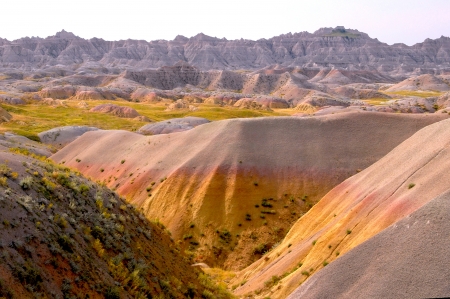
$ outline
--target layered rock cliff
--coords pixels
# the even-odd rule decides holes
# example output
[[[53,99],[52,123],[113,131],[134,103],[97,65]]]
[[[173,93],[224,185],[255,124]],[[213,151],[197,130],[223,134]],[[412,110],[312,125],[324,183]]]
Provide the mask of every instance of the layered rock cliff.
[[[323,28],[313,33],[304,32],[280,35],[269,39],[251,40],[227,40],[200,34],[190,38],[178,36],[172,41],[160,40],[153,41],[133,40],[107,41],[98,38],[84,39],[63,30],[55,35],[46,38],[28,37],[12,41],[2,39],[0,43],[0,66],[4,68],[45,68],[58,65],[71,66],[75,69],[89,69],[101,67],[122,69],[129,68],[145,69],[173,65],[180,61],[186,62],[200,69],[259,69],[272,65],[310,67],[330,67],[353,70],[376,70],[394,73],[429,72],[433,69],[450,69],[450,38],[444,37],[434,40],[428,39],[413,46],[401,44],[388,45],[356,30]]]

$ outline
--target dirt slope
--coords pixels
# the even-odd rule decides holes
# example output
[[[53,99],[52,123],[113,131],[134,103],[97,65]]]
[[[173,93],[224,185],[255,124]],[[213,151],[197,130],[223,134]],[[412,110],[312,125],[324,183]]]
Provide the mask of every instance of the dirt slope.
[[[24,149],[12,148],[12,152],[0,150],[0,298],[71,298],[78,296],[93,298],[145,298],[159,295],[172,298],[198,298],[203,294],[225,298],[226,294],[211,285],[203,274],[190,266],[191,262],[180,250],[159,223],[151,223],[131,205],[107,188],[99,186],[64,167],[56,165],[42,157],[37,157]],[[21,146],[16,142],[11,146]]]
[[[299,118],[270,118],[226,120],[203,125],[186,132],[154,136],[145,136],[123,131],[88,132],[54,155],[51,159],[78,169],[84,174],[107,184],[142,209],[149,218],[159,218],[171,231],[175,239],[181,239],[182,245],[191,250],[198,260],[235,269],[242,268],[260,257],[262,253],[278,242],[295,221],[329,190],[358,171],[373,163],[420,128],[443,118],[447,115],[402,115],[360,112],[353,112],[321,117]],[[263,250],[257,250],[256,246],[262,246]]]
[[[450,285],[448,279],[450,275],[450,269],[447,264],[450,241],[448,237],[450,226],[450,191],[445,192],[412,214],[391,226],[372,238],[352,250],[313,276],[287,298],[291,299],[300,298],[304,299],[313,298],[427,298],[442,298],[450,295]]]
[[[404,217],[409,215],[449,188],[449,183],[446,175],[450,168],[449,156],[450,132],[450,120],[445,120],[424,128],[405,141],[384,157],[360,173],[348,179],[334,188],[315,206],[293,226],[281,244],[273,251],[260,260],[241,272],[237,279],[248,279],[247,283],[236,291],[239,295],[263,288],[265,282],[275,275],[285,277],[277,286],[263,292],[273,298],[284,298],[310,275],[321,269],[323,265],[332,261]]]

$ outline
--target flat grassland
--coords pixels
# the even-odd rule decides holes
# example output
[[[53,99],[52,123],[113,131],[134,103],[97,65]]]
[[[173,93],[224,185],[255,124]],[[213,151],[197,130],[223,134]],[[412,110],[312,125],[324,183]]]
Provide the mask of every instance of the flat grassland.
[[[27,137],[31,139],[38,140],[37,134],[43,131],[62,126],[68,126],[83,125],[96,127],[102,129],[121,129],[131,131],[135,131],[147,123],[145,122],[127,118],[122,118],[112,115],[88,111],[98,105],[109,103],[134,108],[140,115],[148,117],[152,121],[156,122],[168,119],[189,116],[203,117],[211,121],[234,118],[242,118],[272,116],[287,116],[297,112],[292,109],[276,109],[272,111],[241,109],[233,107],[223,107],[203,104],[198,106],[198,110],[194,111],[190,111],[187,109],[171,111],[166,111],[165,103],[130,102],[123,100],[110,101],[104,100],[97,100],[85,101],[89,108],[80,108],[78,105],[79,101],[66,100],[63,105],[57,106],[51,106],[39,103],[29,103],[25,105],[15,105],[1,104],[1,107],[13,115],[13,120],[9,122],[0,125],[0,133],[10,131]]]

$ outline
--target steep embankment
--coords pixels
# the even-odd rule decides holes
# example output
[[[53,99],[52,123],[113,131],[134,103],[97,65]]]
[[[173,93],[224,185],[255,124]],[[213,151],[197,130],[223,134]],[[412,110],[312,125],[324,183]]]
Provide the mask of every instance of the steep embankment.
[[[284,298],[313,273],[317,272],[325,265],[382,231],[390,225],[409,215],[437,196],[449,189],[450,185],[445,175],[450,169],[450,120],[444,120],[419,131],[377,162],[363,171],[340,184],[323,197],[320,202],[295,224],[279,246],[265,257],[241,272],[238,279],[247,279],[247,283],[236,291],[240,295],[263,288],[266,281],[270,282],[272,276],[282,279],[277,286],[270,289],[270,283],[262,293],[273,298]]]
[[[393,298],[442,298],[448,296],[450,289],[448,278],[450,274],[450,269],[447,264],[450,241],[448,237],[450,226],[450,191],[445,192],[412,214],[391,226],[372,238],[352,250],[313,276],[292,294],[289,299],[300,298],[304,299],[313,298]]]
[[[356,112],[310,118],[270,118],[226,120],[199,126],[189,131],[165,135],[148,136],[122,131],[108,131],[88,132],[54,155],[51,159],[78,169],[83,173],[114,188],[131,202],[142,208],[148,218],[158,218],[167,225],[176,239],[181,239],[182,245],[192,251],[198,260],[235,269],[242,268],[258,258],[280,240],[293,223],[330,189],[357,172],[372,164],[419,129],[442,118],[447,115],[402,115]]]
[[[189,258],[184,255],[159,223],[151,223],[131,205],[107,188],[99,186],[64,167],[56,165],[42,157],[37,157],[24,149],[12,148],[12,152],[5,151],[3,146],[20,146],[19,142],[3,141],[0,155],[0,298],[71,298],[75,296],[90,298],[128,298],[162,296],[173,298],[199,298],[202,294],[227,298],[223,290],[216,289],[201,272],[191,267]]]

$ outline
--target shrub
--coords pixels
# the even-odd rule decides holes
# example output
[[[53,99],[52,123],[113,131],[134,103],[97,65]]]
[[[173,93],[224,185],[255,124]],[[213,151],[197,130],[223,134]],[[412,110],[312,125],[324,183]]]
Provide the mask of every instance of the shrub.
[[[102,244],[100,240],[99,239],[95,239],[92,245],[94,249],[97,253],[99,257],[103,257],[104,253],[105,253],[105,249],[104,249]]]
[[[253,250],[253,254],[261,255],[267,252],[270,248],[268,244],[266,243],[260,243],[260,244],[256,246]]]
[[[87,185],[83,184],[82,183],[79,187],[79,190],[81,194],[85,196],[87,195],[89,191],[89,187]]]
[[[19,186],[23,189],[26,190],[31,188],[33,182],[33,178],[30,176],[28,176],[26,177],[19,182]]]
[[[120,293],[118,288],[116,287],[109,287],[104,294],[105,299],[120,299]]]
[[[58,237],[57,241],[59,245],[60,245],[62,249],[68,252],[73,253],[72,245],[72,241],[67,235],[63,235],[59,237]]]
[[[228,230],[224,229],[223,230],[219,232],[219,237],[227,243],[231,241],[232,237],[231,233]]]
[[[8,187],[7,178],[5,177],[1,177],[0,180],[0,186],[7,187]]]
[[[271,208],[273,205],[270,203],[269,203],[267,199],[263,199],[261,205],[264,207]]]
[[[281,279],[281,277],[276,275],[273,276],[268,280],[264,282],[264,286],[266,287],[270,287],[277,284]]]
[[[416,185],[414,183],[410,183],[408,186],[408,189],[410,189],[414,187]]]
[[[186,234],[185,235],[184,234],[182,238],[184,239],[182,240],[192,239],[193,238],[192,234]]]

